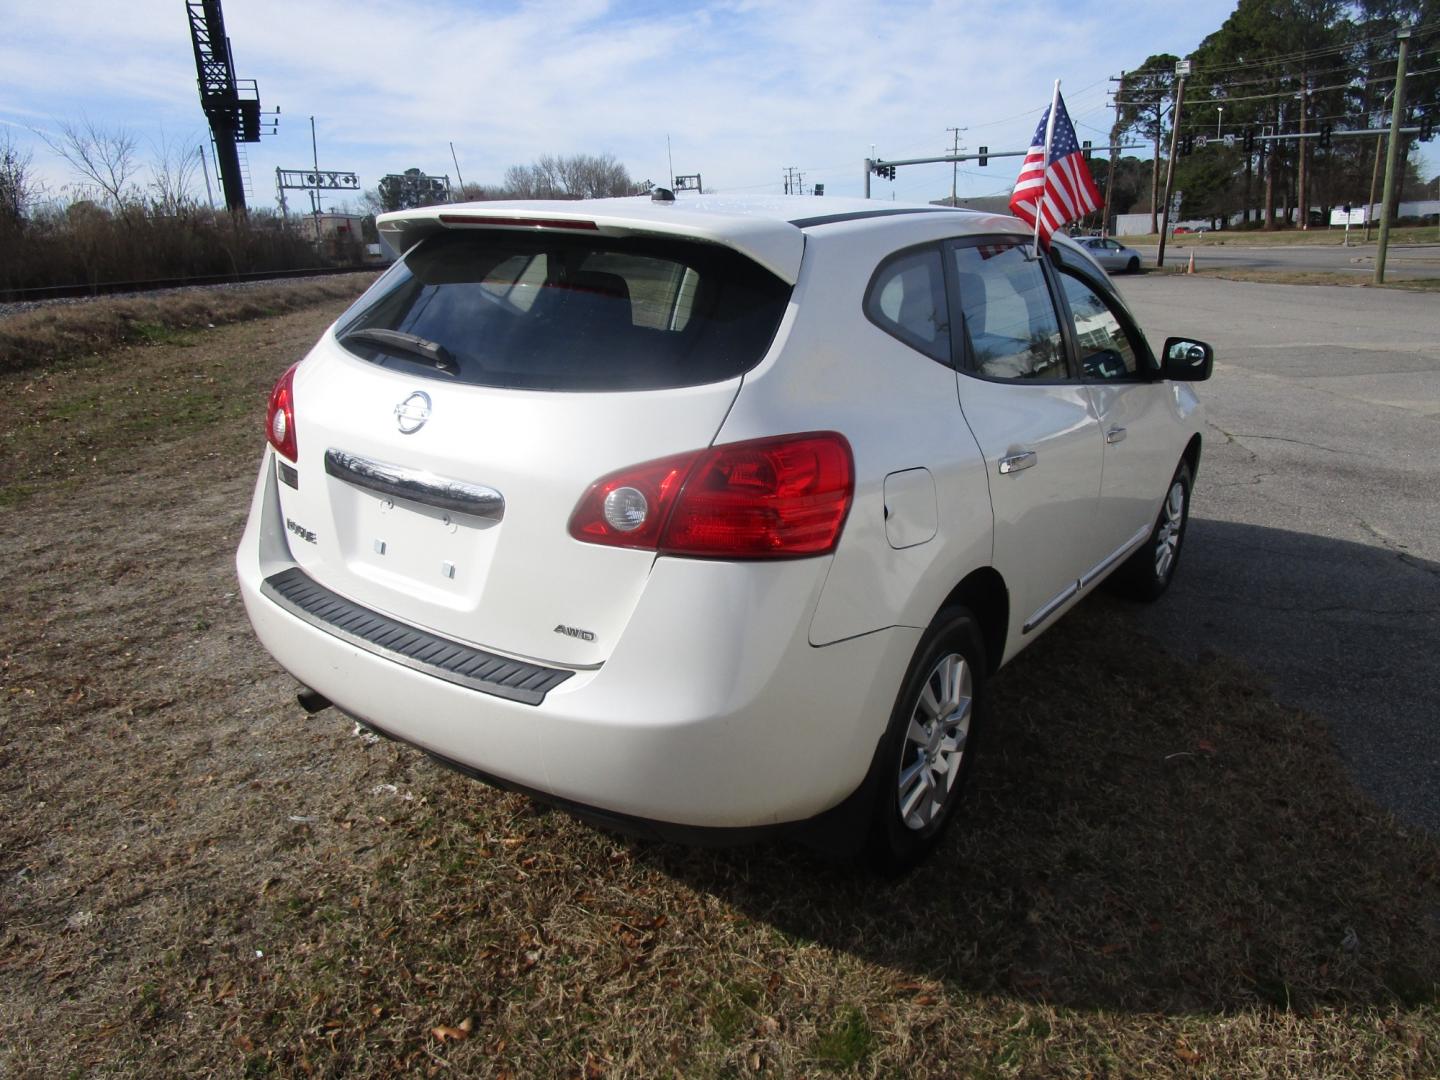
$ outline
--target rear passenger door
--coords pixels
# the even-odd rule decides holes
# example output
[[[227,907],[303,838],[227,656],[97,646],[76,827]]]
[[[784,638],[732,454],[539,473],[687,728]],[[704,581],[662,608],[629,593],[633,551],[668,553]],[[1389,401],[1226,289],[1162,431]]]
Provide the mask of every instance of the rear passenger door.
[[[1047,622],[1077,593],[1080,574],[1101,556],[1095,511],[1101,483],[1103,441],[1088,391],[1071,368],[1056,302],[1042,262],[1034,257],[1028,240],[1008,237],[951,241],[947,246],[946,268],[953,310],[961,324],[958,384],[959,402],[986,462],[995,522],[993,564],[1004,577],[1012,595],[1011,649]]]

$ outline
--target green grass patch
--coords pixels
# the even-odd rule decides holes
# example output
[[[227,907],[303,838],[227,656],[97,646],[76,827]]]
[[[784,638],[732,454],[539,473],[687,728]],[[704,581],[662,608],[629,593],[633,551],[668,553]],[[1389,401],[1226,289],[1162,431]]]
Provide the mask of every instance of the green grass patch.
[[[133,328],[132,336],[136,343],[148,345],[170,345],[180,347],[192,347],[196,341],[194,333],[181,330],[159,323],[137,323]]]
[[[0,486],[0,508],[8,509],[19,506],[35,493],[37,489],[34,485],[14,483]]]
[[[863,1012],[852,1006],[844,1009],[831,1027],[817,1036],[812,1048],[812,1057],[823,1066],[837,1071],[853,1069],[863,1063],[873,1051],[875,1040],[874,1034]]]

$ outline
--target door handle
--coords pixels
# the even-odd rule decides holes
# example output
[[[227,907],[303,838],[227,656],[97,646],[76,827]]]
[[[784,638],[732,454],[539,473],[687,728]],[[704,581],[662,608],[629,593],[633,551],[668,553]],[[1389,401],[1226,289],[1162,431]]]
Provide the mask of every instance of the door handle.
[[[1106,430],[1106,443],[1113,445],[1125,440],[1127,434],[1126,427],[1115,425]]]
[[[1032,450],[1026,450],[1001,458],[998,465],[999,474],[1011,474],[1031,468],[1038,463],[1038,454]]]

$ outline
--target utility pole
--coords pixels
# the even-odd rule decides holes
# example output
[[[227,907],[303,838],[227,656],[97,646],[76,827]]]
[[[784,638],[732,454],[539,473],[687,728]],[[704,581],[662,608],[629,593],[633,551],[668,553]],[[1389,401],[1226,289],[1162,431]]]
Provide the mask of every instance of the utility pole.
[[[318,187],[311,192],[312,198],[312,207],[314,216],[315,238],[318,243],[320,237],[319,224],[318,219],[321,205]],[[310,124],[312,132],[312,143],[313,165],[317,178],[319,173],[318,164],[318,145],[316,141],[315,120],[312,114],[310,118]]]
[[[207,191],[207,207],[213,210],[214,206],[213,192],[209,174],[209,170],[203,146],[197,146],[197,155],[200,161]]]
[[[1309,78],[1307,73],[1302,73],[1300,99],[1299,133],[1302,137],[1298,142],[1297,186],[1298,222],[1301,231],[1308,231],[1309,220],[1308,205],[1308,173],[1309,141],[1303,138],[1307,130]]]
[[[952,162],[952,185],[951,206],[954,207],[957,203],[957,190],[958,162]],[[959,143],[959,133],[969,129],[956,127],[946,129],[948,133],[953,133],[954,139],[952,154],[957,156],[960,150]]]
[[[458,158],[455,151],[453,140],[448,143],[452,153],[452,161],[454,162],[457,174],[457,186],[463,197],[463,192],[464,184],[458,163]]]
[[[1378,182],[1383,134],[1377,134],[1375,147],[1374,160],[1372,167],[1372,180],[1369,193],[1369,199],[1366,209],[1362,242],[1368,243],[1371,224],[1374,217],[1374,211]]]
[[[1404,98],[1407,46],[1412,31],[1408,28],[1396,31],[1398,46],[1397,70],[1387,155],[1385,182],[1374,274],[1374,284],[1383,284],[1389,237],[1390,220],[1395,208],[1395,177],[1400,137],[1400,127],[1404,109]]]
[[[1177,62],[1176,67],[1177,80],[1175,101],[1172,112],[1172,129],[1162,212],[1162,226],[1159,237],[1156,266],[1163,267],[1167,236],[1169,229],[1170,205],[1179,129],[1181,120],[1184,94],[1185,78],[1191,71],[1191,61],[1186,59]]]
[[[1125,90],[1125,73],[1122,69],[1115,95],[1115,118],[1110,140],[1108,175],[1102,209],[1101,234],[1107,238],[1110,234],[1109,228],[1110,216],[1109,212],[1116,173],[1116,160],[1118,153],[1121,105]]]

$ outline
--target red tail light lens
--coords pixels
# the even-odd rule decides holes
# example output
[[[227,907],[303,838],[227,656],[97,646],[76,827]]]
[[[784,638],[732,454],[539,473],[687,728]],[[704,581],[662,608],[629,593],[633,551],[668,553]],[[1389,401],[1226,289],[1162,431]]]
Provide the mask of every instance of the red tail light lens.
[[[663,554],[738,559],[799,557],[830,553],[838,541],[854,494],[853,460],[848,442],[837,433],[823,431],[718,446],[625,469],[599,480],[583,497],[570,522],[571,536],[587,542],[655,550]]]
[[[294,408],[293,377],[298,363],[289,367],[277,382],[270,396],[266,426],[267,439],[277,452],[293,463],[298,462]]]

